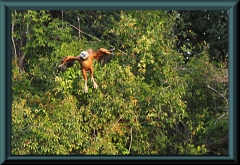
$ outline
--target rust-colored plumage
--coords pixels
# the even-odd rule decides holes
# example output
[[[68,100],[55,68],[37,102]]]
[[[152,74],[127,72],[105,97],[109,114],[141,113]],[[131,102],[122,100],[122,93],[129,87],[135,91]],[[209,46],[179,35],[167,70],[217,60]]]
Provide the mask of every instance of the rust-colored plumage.
[[[98,86],[94,79],[93,74],[94,76],[93,61],[94,59],[102,64],[102,65],[110,61],[112,57],[112,51],[115,49],[108,50],[104,48],[101,48],[95,52],[94,52],[91,48],[86,51],[82,51],[79,56],[67,56],[62,59],[61,63],[57,67],[58,70],[63,71],[67,69],[68,68],[73,66],[75,61],[78,61],[81,67],[82,75],[84,79],[85,83],[84,88],[84,92],[86,93],[88,92],[87,79],[87,71],[90,71],[90,75],[94,88],[98,88]]]

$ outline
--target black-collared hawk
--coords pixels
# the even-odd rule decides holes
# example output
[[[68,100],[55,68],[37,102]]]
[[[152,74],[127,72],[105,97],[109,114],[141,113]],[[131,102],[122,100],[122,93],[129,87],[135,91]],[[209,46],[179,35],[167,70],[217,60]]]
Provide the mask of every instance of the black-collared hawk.
[[[94,74],[93,61],[94,59],[102,64],[102,65],[110,61],[113,55],[112,52],[115,50],[113,49],[108,50],[104,48],[101,48],[95,52],[94,52],[91,48],[86,51],[82,51],[78,56],[67,56],[63,58],[60,64],[60,65],[57,66],[57,69],[61,71],[65,71],[68,68],[73,66],[75,61],[78,61],[81,67],[82,75],[84,79],[85,84],[84,87],[84,92],[86,93],[88,92],[87,79],[87,71],[90,71],[90,75],[94,88],[98,88],[98,86],[94,79]]]

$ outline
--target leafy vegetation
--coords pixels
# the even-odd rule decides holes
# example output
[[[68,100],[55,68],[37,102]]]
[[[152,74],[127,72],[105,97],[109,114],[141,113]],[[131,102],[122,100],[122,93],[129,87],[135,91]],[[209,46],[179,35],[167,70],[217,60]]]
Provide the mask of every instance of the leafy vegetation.
[[[217,45],[221,47],[227,36],[227,26],[220,26],[219,18],[227,24],[226,16],[214,19],[209,22],[212,26],[206,23],[208,16],[217,17],[219,13],[228,14],[224,11],[197,11],[183,15],[184,11],[46,11],[28,11],[12,11],[12,115],[12,155],[19,155],[144,155],[202,155],[211,154],[224,155],[228,154],[228,91],[227,68],[227,49],[220,59],[213,53]],[[56,64],[66,55],[77,55],[82,51],[92,47],[95,51],[101,47],[108,48],[113,46],[116,48],[115,57],[112,61],[103,66],[96,62],[94,63],[95,73],[95,79],[100,88],[94,89],[90,82],[88,94],[83,92],[84,83],[78,63],[63,73],[56,72]],[[198,16],[197,25],[193,20]],[[187,30],[189,38],[185,38]],[[219,36],[224,41],[220,43]]]

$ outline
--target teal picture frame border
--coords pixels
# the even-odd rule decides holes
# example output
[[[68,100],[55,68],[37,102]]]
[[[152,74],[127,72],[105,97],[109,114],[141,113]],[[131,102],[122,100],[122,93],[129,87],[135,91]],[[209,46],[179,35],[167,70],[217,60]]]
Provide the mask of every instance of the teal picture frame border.
[[[224,162],[238,162],[237,153],[238,149],[237,148],[238,141],[237,136],[238,129],[237,128],[237,83],[237,48],[238,44],[237,37],[238,24],[237,13],[238,9],[237,6],[238,0],[162,0],[164,1],[158,0],[110,0],[64,0],[60,1],[54,0],[0,0],[0,79],[0,165],[4,162],[19,161],[29,161],[33,162],[42,160],[47,161],[55,161],[59,162],[66,161],[85,161],[89,160],[94,161],[100,161],[104,160],[111,161],[117,161],[121,160],[130,161],[140,161],[144,160],[149,161],[186,161],[197,162],[201,161],[218,162],[220,164]],[[33,10],[150,10],[229,10],[229,89],[229,156],[12,156],[10,151],[11,147],[11,32],[10,28],[11,20],[11,10]]]

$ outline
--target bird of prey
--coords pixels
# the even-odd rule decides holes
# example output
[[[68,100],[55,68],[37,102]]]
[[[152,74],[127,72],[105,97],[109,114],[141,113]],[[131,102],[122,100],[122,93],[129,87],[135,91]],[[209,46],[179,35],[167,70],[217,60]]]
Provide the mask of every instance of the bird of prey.
[[[98,88],[98,86],[94,79],[94,72],[93,63],[94,59],[103,65],[110,61],[111,60],[113,55],[114,55],[113,52],[115,49],[115,48],[109,50],[104,48],[101,48],[95,52],[90,48],[86,51],[82,51],[78,56],[68,56],[64,57],[60,63],[57,67],[58,70],[60,71],[64,71],[68,68],[72,67],[73,66],[75,61],[78,61],[81,67],[82,75],[84,79],[85,84],[84,87],[84,92],[86,93],[88,92],[87,79],[87,71],[90,71],[90,75],[94,88]]]

